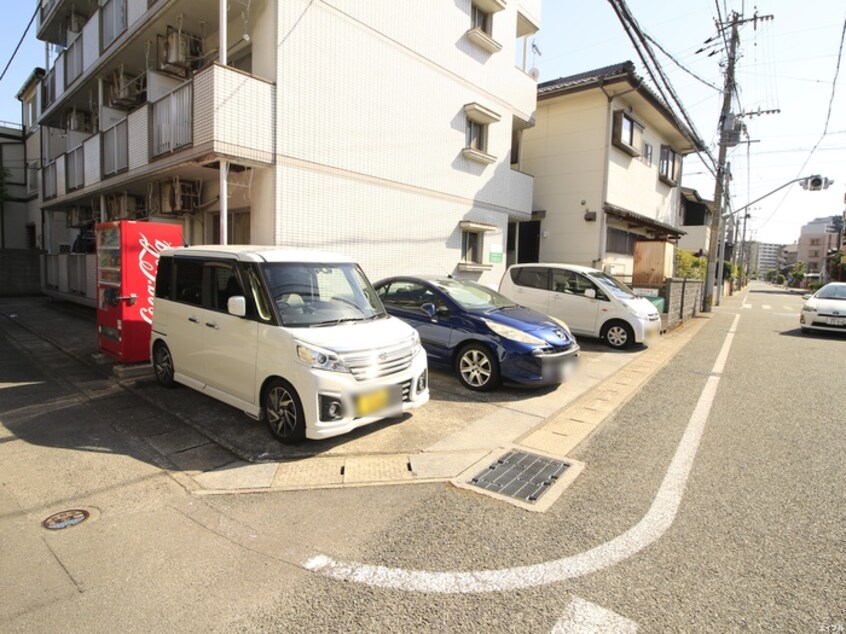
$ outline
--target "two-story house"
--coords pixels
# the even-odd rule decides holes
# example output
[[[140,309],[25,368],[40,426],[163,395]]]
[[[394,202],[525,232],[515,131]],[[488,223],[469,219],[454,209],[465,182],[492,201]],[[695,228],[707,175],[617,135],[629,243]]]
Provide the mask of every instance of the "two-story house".
[[[629,281],[636,272],[636,256],[643,256],[654,269],[656,253],[659,259],[659,275],[672,275],[674,243],[685,233],[679,227],[682,157],[702,146],[662,100],[637,75],[631,62],[624,63],[539,84],[536,126],[525,131],[522,141],[522,169],[534,176],[534,221],[516,224],[508,261],[549,261],[593,266]]]
[[[530,220],[532,178],[512,167],[511,149],[534,120],[538,83],[523,62],[528,38],[539,29],[540,0],[460,0],[416,6],[388,1],[328,0],[40,0],[38,38],[62,48],[41,83],[44,210],[77,230],[94,222],[124,218],[181,224],[188,243],[261,243],[341,251],[359,260],[373,278],[400,271],[458,273],[490,284],[499,279],[505,266],[503,251],[508,220]],[[47,281],[55,288],[61,277]]]

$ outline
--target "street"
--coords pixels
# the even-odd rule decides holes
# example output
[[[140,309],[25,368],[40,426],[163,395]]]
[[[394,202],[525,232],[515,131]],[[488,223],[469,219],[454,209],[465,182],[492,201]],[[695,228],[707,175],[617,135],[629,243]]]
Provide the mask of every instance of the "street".
[[[0,630],[7,632],[87,631],[240,632],[841,632],[846,630],[846,482],[843,377],[846,373],[846,335],[802,335],[797,324],[802,297],[762,282],[756,282],[681,330],[699,328],[687,344],[567,455],[585,467],[548,510],[539,514],[442,482],[225,494],[197,491],[182,468],[152,449],[149,441],[165,428],[187,434],[162,411],[3,317],[0,333],[0,561]],[[78,525],[54,532],[41,527],[41,521],[58,510],[88,508],[92,516]],[[224,447],[201,444],[204,461],[223,464],[232,458]]]

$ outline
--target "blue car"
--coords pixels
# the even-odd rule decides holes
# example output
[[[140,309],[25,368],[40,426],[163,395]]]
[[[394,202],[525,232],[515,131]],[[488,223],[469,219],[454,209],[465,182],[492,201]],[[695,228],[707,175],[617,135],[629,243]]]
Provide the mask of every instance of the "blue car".
[[[387,278],[374,285],[388,313],[403,320],[417,329],[431,365],[454,370],[463,385],[471,390],[486,391],[494,389],[503,382],[532,386],[554,385],[562,382],[575,366],[579,351],[576,340],[563,322],[521,306],[485,286],[459,279],[402,276]]]

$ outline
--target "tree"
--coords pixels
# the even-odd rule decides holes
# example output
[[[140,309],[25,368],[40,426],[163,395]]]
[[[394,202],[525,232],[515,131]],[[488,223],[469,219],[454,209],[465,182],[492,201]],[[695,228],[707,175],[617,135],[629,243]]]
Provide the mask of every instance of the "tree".
[[[690,279],[704,280],[707,268],[707,259],[704,257],[698,257],[691,252],[682,250],[677,250],[677,276],[681,278]]]
[[[843,257],[846,256],[842,248],[836,252],[828,259],[829,271],[829,279],[833,281],[840,281],[841,262]]]
[[[801,261],[797,261],[794,265],[790,272],[789,285],[792,287],[798,287],[804,279],[806,271],[806,264]]]
[[[770,269],[766,272],[765,277],[766,281],[772,282],[776,279],[777,273],[776,269]]]

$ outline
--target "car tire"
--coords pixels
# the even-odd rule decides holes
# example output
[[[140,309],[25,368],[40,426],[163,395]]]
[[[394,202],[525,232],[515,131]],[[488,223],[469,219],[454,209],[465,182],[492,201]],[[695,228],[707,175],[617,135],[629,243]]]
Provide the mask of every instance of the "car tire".
[[[612,321],[604,325],[602,332],[602,338],[611,348],[618,349],[625,349],[630,347],[634,342],[634,332],[631,326],[627,322],[618,320]]]
[[[501,379],[498,361],[489,348],[480,344],[470,344],[463,347],[457,355],[455,363],[455,371],[462,385],[470,390],[483,392],[492,390],[499,386]]]
[[[262,404],[262,417],[266,421],[273,436],[282,443],[291,444],[302,442],[305,438],[305,418],[300,399],[293,387],[286,381],[279,379],[273,379],[266,387],[263,393]]]
[[[168,347],[165,343],[158,341],[154,346],[152,364],[156,380],[162,387],[169,388],[173,388],[177,385],[174,379],[175,373],[173,358]]]

